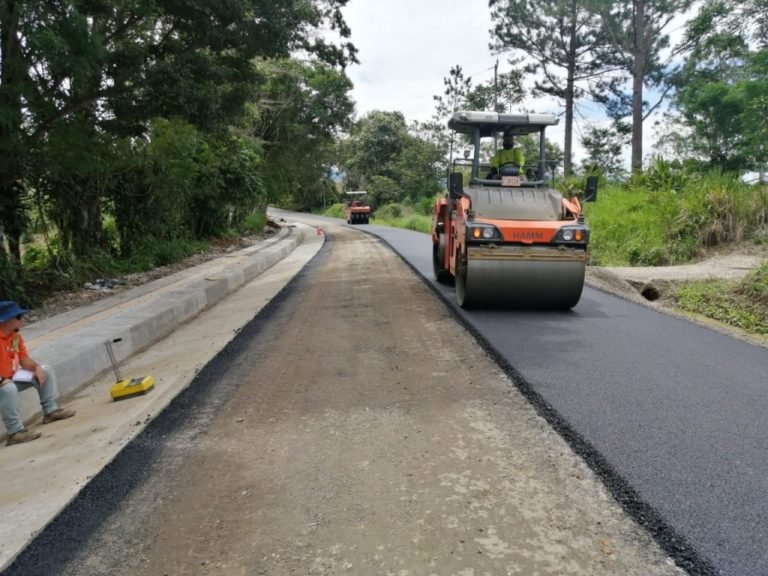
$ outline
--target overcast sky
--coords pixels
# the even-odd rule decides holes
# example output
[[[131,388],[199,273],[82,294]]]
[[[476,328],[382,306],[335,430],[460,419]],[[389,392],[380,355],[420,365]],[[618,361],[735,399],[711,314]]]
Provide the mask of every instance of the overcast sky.
[[[493,67],[498,57],[501,72],[509,69],[505,56],[494,56],[489,49],[491,22],[488,0],[350,0],[344,11],[344,16],[352,31],[352,42],[358,48],[360,64],[349,67],[348,73],[354,84],[353,96],[359,117],[373,110],[402,111],[408,121],[429,119],[434,111],[433,95],[441,94],[444,88],[443,81],[453,65],[460,65],[466,77],[472,75],[473,85],[493,79]],[[539,113],[561,113],[562,109],[552,100],[528,101],[524,106]],[[574,161],[578,163],[584,156],[580,143],[581,129],[587,126],[582,119],[574,128]],[[653,152],[653,127],[649,121],[644,127],[645,155]],[[546,131],[549,138],[563,147],[563,120],[559,125]],[[598,123],[604,116],[598,111],[598,115],[590,120]],[[628,164],[630,152],[627,148],[625,158]]]
[[[454,65],[460,65],[467,76],[480,72],[472,81],[476,83],[492,79],[495,59],[488,48],[491,23],[487,0],[351,0],[343,12],[352,32],[352,41],[358,49],[360,64],[350,67],[348,72],[355,86],[353,93],[360,116],[374,109],[402,111],[408,120],[426,120],[432,115],[434,108],[433,95],[443,92],[443,79]]]

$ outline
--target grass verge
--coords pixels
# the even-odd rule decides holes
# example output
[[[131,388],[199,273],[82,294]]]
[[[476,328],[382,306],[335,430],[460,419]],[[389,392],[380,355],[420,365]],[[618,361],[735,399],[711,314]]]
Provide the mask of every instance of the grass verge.
[[[674,295],[675,304],[682,310],[702,315],[753,334],[768,335],[768,264],[762,264],[739,282],[717,281],[702,281],[685,283],[678,288]]]

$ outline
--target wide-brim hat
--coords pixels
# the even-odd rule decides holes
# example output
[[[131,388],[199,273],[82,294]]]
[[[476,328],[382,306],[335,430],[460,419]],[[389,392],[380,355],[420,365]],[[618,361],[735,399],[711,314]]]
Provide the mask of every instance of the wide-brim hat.
[[[20,307],[16,302],[12,301],[0,301],[0,322],[5,322],[10,320],[18,316],[29,312],[29,310]]]

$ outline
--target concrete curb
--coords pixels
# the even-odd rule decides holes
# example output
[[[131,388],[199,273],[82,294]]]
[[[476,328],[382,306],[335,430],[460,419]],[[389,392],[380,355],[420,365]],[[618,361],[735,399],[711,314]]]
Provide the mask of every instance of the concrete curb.
[[[59,398],[65,397],[82,388],[107,371],[113,369],[104,343],[108,340],[123,339],[112,346],[118,363],[172,333],[176,327],[192,319],[204,310],[217,303],[290,254],[302,241],[302,234],[290,227],[283,227],[273,244],[256,250],[249,248],[236,253],[243,256],[245,260],[213,276],[193,281],[178,289],[164,293],[153,299],[38,347],[29,346],[30,355],[40,362],[51,366],[56,374]],[[33,390],[26,390],[18,396],[22,418],[26,422],[40,415],[41,410],[37,393]],[[146,292],[151,283],[140,288]]]

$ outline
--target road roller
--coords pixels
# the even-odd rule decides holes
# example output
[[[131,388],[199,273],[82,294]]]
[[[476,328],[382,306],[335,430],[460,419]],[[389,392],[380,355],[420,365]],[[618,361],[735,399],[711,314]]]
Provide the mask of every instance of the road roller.
[[[348,199],[345,205],[345,216],[348,224],[368,224],[370,219],[371,209],[367,199],[367,191],[347,191]]]
[[[455,284],[456,299],[462,308],[507,307],[511,308],[570,309],[579,302],[583,289],[590,232],[584,220],[581,203],[577,197],[568,199],[548,185],[546,177],[545,129],[559,122],[553,114],[509,114],[473,111],[458,111],[451,118],[447,126],[474,146],[474,157],[467,151],[464,162],[453,162],[448,179],[448,193],[434,204],[432,230],[434,276],[438,282]],[[508,155],[509,161],[481,163],[481,152],[490,148],[484,141],[494,142],[503,137],[505,146],[518,136],[539,134],[539,156],[534,165],[525,166],[522,155]],[[590,175],[586,182],[582,201],[596,201],[598,178]]]

